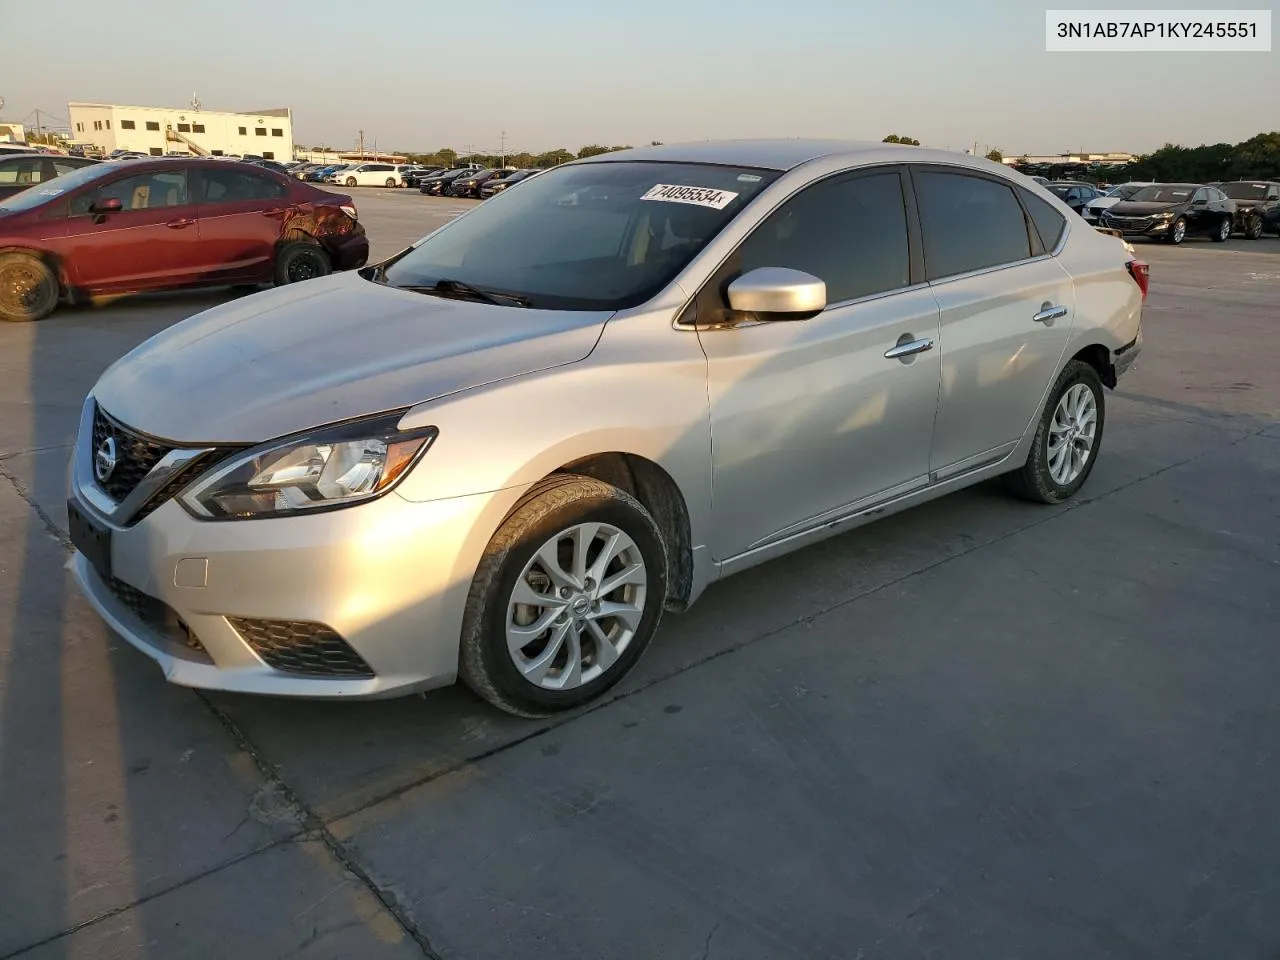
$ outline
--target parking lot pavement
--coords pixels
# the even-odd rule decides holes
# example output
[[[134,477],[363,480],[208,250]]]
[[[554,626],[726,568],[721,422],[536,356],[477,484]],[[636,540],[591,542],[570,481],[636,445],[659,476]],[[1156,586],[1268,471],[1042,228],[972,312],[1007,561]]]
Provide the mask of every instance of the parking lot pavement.
[[[67,579],[62,477],[80,400],[104,367],[147,335],[227,295],[178,294],[61,311],[42,323],[0,330],[0,956],[593,958],[938,956],[1262,956],[1280,945],[1280,845],[1276,614],[1280,588],[1280,340],[1280,240],[1136,247],[1154,265],[1142,360],[1110,398],[1102,456],[1080,500],[1059,509],[1023,505],[985,484],[717,584],[687,615],[669,617],[638,670],[601,706],[549,723],[500,716],[459,689],[383,703],[324,704],[198,694],[165,685],[157,669],[99,624]],[[453,216],[453,203],[403,191],[351,190],[380,257]]]

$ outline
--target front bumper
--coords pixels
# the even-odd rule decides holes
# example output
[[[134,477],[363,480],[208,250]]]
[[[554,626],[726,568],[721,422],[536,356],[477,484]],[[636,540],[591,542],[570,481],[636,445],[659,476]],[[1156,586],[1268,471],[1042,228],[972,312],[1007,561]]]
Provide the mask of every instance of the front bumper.
[[[83,594],[113,630],[160,665],[168,681],[189,687],[310,698],[378,698],[446,685],[455,681],[463,612],[475,567],[492,530],[520,492],[515,490],[423,503],[409,502],[394,491],[376,500],[342,510],[288,518],[216,522],[195,520],[172,498],[133,524],[107,516],[101,488],[87,489],[93,482],[83,418],[69,483],[69,503],[110,531],[110,575],[104,576],[78,551],[71,566]],[[295,657],[286,649],[282,670],[276,648],[265,648],[251,627],[264,622],[323,626],[367,668],[362,675],[296,664],[317,662],[305,648]],[[86,404],[91,431],[93,401]]]
[[[1124,236],[1162,237],[1166,235],[1176,218],[1165,218],[1137,223],[1118,220],[1104,216],[1100,220],[1100,225],[1111,229],[1120,231]]]

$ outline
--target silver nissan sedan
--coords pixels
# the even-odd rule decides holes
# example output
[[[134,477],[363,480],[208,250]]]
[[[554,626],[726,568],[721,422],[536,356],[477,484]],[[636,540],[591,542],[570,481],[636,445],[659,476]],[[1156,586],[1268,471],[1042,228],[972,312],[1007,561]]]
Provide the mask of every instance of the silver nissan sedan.
[[[686,609],[714,580],[998,474],[1016,496],[1056,504],[1078,492],[1098,460],[1105,424],[1105,392],[1138,356],[1149,271],[1120,240],[1091,228],[1033,180],[985,160],[908,146],[788,140],[700,143],[616,152],[552,169],[492,199],[379,265],[230,301],[167,329],[112,365],[85,400],[70,474],[68,507],[77,581],[106,622],[183,686],[322,698],[380,698],[462,681],[498,707],[526,717],[574,707],[602,694],[635,666],[665,611]]]

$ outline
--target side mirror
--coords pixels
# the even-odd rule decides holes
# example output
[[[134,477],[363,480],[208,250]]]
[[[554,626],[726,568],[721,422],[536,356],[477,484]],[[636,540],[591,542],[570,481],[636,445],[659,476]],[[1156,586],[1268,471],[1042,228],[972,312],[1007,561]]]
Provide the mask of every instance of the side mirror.
[[[91,207],[91,212],[99,214],[113,213],[120,212],[123,208],[122,201],[116,197],[105,197],[94,201]]]
[[[789,268],[764,267],[749,271],[730,283],[727,291],[729,306],[733,311],[781,315],[778,319],[805,319],[822,311],[827,305],[826,282],[807,273]]]

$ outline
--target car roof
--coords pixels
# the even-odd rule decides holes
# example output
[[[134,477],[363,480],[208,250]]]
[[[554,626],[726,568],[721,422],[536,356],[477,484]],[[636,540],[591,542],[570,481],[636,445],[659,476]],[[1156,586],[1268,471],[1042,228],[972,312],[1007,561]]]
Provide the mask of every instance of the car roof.
[[[880,162],[937,162],[963,165],[985,170],[998,169],[1008,171],[1008,166],[968,155],[916,146],[865,141],[810,139],[743,139],[739,140],[703,141],[635,148],[598,155],[574,162],[580,163],[633,161],[713,164],[788,171],[814,159],[838,157],[847,160],[850,164]]]

